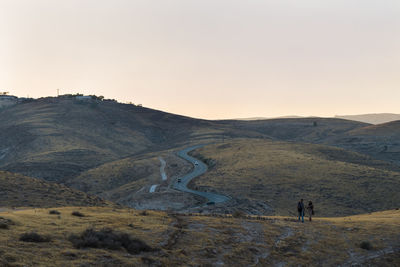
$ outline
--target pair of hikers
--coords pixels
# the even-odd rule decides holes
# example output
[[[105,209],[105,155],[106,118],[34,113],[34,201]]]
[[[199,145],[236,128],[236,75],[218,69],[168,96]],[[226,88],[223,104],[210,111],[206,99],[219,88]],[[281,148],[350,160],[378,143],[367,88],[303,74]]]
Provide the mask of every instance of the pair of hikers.
[[[298,219],[300,222],[300,218],[303,223],[304,223],[304,220],[305,206],[302,198],[298,203],[297,210],[298,208],[298,214],[299,214]],[[312,221],[312,215],[314,215],[314,207],[312,201],[309,201],[307,208],[307,210],[309,217],[309,221]]]

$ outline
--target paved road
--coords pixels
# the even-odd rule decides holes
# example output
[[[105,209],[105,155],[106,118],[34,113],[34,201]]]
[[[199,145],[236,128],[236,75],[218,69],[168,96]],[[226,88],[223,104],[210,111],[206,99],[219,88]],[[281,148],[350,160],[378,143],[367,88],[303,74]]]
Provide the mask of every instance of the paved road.
[[[191,151],[204,146],[205,145],[196,145],[183,150],[178,152],[178,156],[192,163],[194,167],[193,171],[180,178],[182,182],[178,182],[177,178],[175,182],[172,187],[181,191],[190,193],[198,195],[208,199],[209,202],[220,203],[230,200],[230,198],[226,196],[209,192],[204,192],[188,189],[187,185],[192,179],[205,173],[208,169],[207,165],[197,159],[186,154]],[[195,164],[197,161],[197,165]]]

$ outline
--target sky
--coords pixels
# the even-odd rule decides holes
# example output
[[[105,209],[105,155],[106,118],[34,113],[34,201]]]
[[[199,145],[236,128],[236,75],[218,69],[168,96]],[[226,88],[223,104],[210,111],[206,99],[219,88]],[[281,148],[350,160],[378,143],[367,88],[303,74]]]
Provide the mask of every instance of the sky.
[[[0,91],[9,91],[12,95],[33,97],[54,96],[60,88],[60,94],[77,93],[100,95],[123,102],[132,102],[143,106],[194,117],[212,119],[284,116],[288,115],[317,116],[389,112],[400,114],[400,0],[392,0],[180,0],[0,0]]]

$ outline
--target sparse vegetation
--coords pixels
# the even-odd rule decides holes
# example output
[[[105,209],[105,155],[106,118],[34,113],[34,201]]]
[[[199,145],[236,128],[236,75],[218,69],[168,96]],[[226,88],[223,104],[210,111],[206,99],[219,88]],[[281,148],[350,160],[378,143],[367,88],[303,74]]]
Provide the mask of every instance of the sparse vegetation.
[[[193,180],[189,187],[194,188],[209,188],[216,192],[231,196],[237,199],[243,199],[261,203],[266,203],[272,207],[275,215],[296,215],[296,204],[301,197],[306,201],[313,200],[317,216],[340,216],[396,208],[400,200],[400,196],[395,188],[400,188],[400,172],[391,170],[387,163],[373,159],[367,156],[337,148],[320,145],[295,143],[256,139],[237,139],[229,141],[224,145],[216,144],[209,145],[195,151],[196,158],[200,153],[203,158],[214,158],[217,163],[215,167],[200,177]],[[249,208],[247,205],[239,208]]]
[[[9,229],[10,224],[11,225],[14,225],[15,224],[12,220],[1,217],[0,218],[0,229]]]
[[[19,240],[25,242],[35,242],[33,243],[49,242],[50,240],[51,239],[47,236],[44,236],[39,234],[35,232],[27,232],[29,233],[25,233],[20,236]]]
[[[307,221],[303,224],[297,223],[294,217],[249,217],[237,219],[230,216],[207,216],[196,214],[170,214],[163,212],[152,211],[146,216],[134,216],[131,209],[117,209],[109,207],[61,207],[56,209],[63,214],[70,214],[77,209],[86,215],[85,220],[72,216],[63,216],[63,220],[55,220],[49,213],[50,209],[34,209],[9,212],[0,212],[0,217],[13,220],[16,224],[8,229],[0,232],[0,265],[29,266],[80,266],[84,263],[89,266],[141,266],[147,263],[163,266],[203,266],[212,265],[219,260],[227,266],[252,266],[258,264],[262,266],[272,266],[279,262],[283,262],[289,266],[296,265],[309,266],[317,263],[324,266],[368,265],[363,259],[364,253],[374,253],[374,250],[381,251],[389,247],[395,249],[400,229],[400,211],[396,210],[341,218],[315,218],[312,223]],[[384,256],[375,258],[373,266],[397,266],[400,259],[393,256],[398,254],[398,249],[394,253],[388,251]],[[26,244],[19,240],[21,233],[31,233],[33,228],[43,238],[51,236],[51,242],[45,242]],[[368,252],[360,248],[360,244],[366,240],[373,241],[373,250]],[[132,256],[127,251],[136,252],[151,249],[139,256]],[[147,246],[134,242],[135,239],[143,242]],[[33,240],[41,240],[35,236]],[[355,257],[351,259],[349,252]]]
[[[153,250],[152,248],[142,241],[135,238],[131,238],[128,234],[124,233],[116,232],[109,228],[104,228],[98,231],[91,228],[89,228],[79,235],[71,235],[69,239],[77,249],[84,248],[104,248],[114,250],[118,250],[124,248],[131,254],[138,254],[141,252],[148,252]]]
[[[0,193],[0,206],[46,207],[75,206],[102,206],[113,205],[111,202],[107,202],[96,196],[90,196],[83,192],[69,188],[63,185],[55,183],[47,182],[41,179],[37,179],[14,173],[0,171],[0,182],[1,186]]]
[[[60,215],[61,213],[57,210],[51,210],[50,209],[49,214],[54,215]]]
[[[142,211],[138,214],[142,216],[147,216],[148,214],[149,213],[145,210]]]
[[[246,215],[243,211],[239,210],[235,210],[232,215],[232,217],[237,218],[244,218]]]
[[[360,243],[360,248],[367,250],[371,250],[373,248],[370,242],[368,241],[364,241]]]
[[[70,214],[77,217],[85,217],[85,215],[78,211],[74,211]]]

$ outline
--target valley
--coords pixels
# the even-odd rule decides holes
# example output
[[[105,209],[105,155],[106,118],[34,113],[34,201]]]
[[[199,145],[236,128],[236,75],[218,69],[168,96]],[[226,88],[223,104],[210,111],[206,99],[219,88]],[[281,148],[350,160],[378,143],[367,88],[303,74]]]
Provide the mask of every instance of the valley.
[[[66,261],[85,266],[178,266],[235,265],[235,263],[258,266],[273,265],[278,266],[317,263],[324,265],[368,264],[386,266],[399,262],[399,227],[400,149],[400,127],[397,121],[376,125],[340,119],[314,118],[293,118],[246,121],[230,120],[216,121],[195,119],[138,106],[93,98],[85,103],[71,95],[54,98],[30,99],[0,108],[0,224],[13,222],[0,231],[0,239],[5,245],[0,246],[0,262],[6,266],[34,266],[41,262],[42,266],[51,266],[52,262],[45,260],[50,257],[59,265]],[[142,240],[154,250],[132,254],[126,252],[131,248],[110,249],[109,245],[81,250],[73,246],[72,239],[89,228],[102,235],[109,233],[103,227],[126,233]],[[301,198],[314,201],[316,215],[313,222],[297,223],[296,203]],[[29,247],[17,238],[29,229],[43,235],[51,240]],[[60,214],[55,216],[48,213],[55,208]],[[361,246],[366,242],[374,248],[365,249]],[[327,254],[336,256],[327,259]]]

